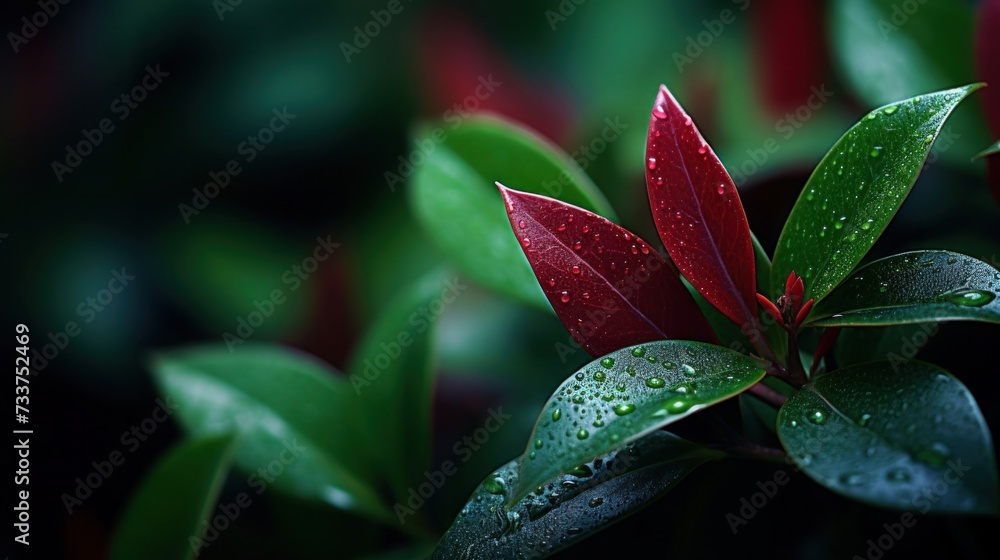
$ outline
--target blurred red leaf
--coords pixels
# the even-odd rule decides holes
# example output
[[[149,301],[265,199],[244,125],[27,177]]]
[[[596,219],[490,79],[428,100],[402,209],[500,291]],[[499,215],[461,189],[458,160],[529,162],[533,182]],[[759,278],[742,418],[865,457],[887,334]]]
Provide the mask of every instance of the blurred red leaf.
[[[983,0],[980,5],[976,35],[976,58],[978,79],[987,83],[990,87],[985,88],[979,92],[979,98],[983,108],[989,128],[992,133],[993,138],[1000,138],[1000,57],[1000,10],[1000,0]]]
[[[504,197],[509,219],[541,287],[564,325],[578,343],[593,356],[603,355],[626,346],[662,339],[715,341],[714,334],[695,302],[681,282],[674,267],[654,248],[627,230],[593,213],[548,197],[515,191],[498,185]]]
[[[444,111],[444,119],[451,124],[459,123],[470,114],[483,110],[495,112],[526,124],[560,145],[565,144],[573,121],[570,106],[564,95],[553,88],[530,80],[521,74],[496,47],[484,38],[488,35],[464,17],[439,11],[427,16],[420,28],[420,61],[425,75],[424,84],[429,94],[433,111]]]
[[[821,86],[826,75],[827,61],[823,15],[824,3],[798,0],[757,0],[750,10],[750,28],[753,40],[754,63],[760,77],[758,85],[767,108],[776,114],[792,113],[811,96],[811,88]]]
[[[749,227],[739,195],[731,178],[714,152],[705,141],[691,119],[666,88],[662,85],[652,111],[647,139],[646,179],[651,208],[658,232],[672,260],[692,285],[714,306],[738,325],[756,325],[755,267]]]

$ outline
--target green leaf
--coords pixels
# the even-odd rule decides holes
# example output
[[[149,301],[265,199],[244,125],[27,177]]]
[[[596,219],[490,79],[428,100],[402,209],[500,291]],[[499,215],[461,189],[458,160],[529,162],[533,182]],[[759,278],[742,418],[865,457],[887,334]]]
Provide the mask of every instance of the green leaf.
[[[864,326],[960,320],[974,320],[1000,324],[1000,301],[996,298],[1000,289],[1000,272],[987,263],[963,254],[947,251],[917,251],[892,256],[875,261],[862,267],[815,306],[807,322],[811,326]]]
[[[784,227],[776,249],[771,277],[771,296],[777,298],[790,271],[794,270],[805,279],[806,298],[821,299],[842,281],[863,258],[899,209],[916,180],[933,142],[948,116],[958,103],[983,84],[972,85],[920,96],[894,103],[873,111],[850,129],[833,147],[816,168],[805,186]]]
[[[908,359],[916,356],[918,352],[938,330],[938,323],[914,323],[882,327],[871,327],[844,328],[839,336],[835,349],[837,364],[841,367],[873,361],[891,360],[896,357]]]
[[[347,370],[357,396],[354,402],[356,413],[353,417],[357,423],[356,433],[361,436],[353,453],[368,455],[367,465],[381,474],[392,483],[397,499],[406,500],[408,488],[418,486],[430,462],[431,429],[430,422],[434,371],[431,366],[432,334],[438,316],[432,311],[442,311],[446,305],[462,295],[467,286],[458,279],[437,270],[410,284],[404,291],[386,305],[358,346]]]
[[[479,283],[500,293],[543,310],[552,310],[511,228],[501,199],[495,187],[484,184],[484,179],[476,174],[473,169],[447,148],[440,146],[418,167],[409,190],[410,199],[415,215],[427,233],[464,273]]]
[[[979,159],[987,157],[993,155],[1000,154],[1000,140],[998,140],[981,152],[976,155],[974,159]]]
[[[880,105],[905,97],[915,91],[931,91],[973,79],[973,47],[969,37],[973,31],[973,10],[965,3],[955,0],[924,1],[911,13],[903,12],[895,0],[842,0],[831,4],[831,38],[835,58],[848,81],[867,103]]]
[[[198,543],[203,521],[209,518],[230,465],[233,438],[232,433],[182,442],[157,462],[127,506],[117,529],[110,556],[114,560],[140,558],[172,560],[194,558],[198,553]]]
[[[912,361],[899,363],[879,362],[858,365],[821,376],[791,397],[779,411],[778,436],[797,465],[821,485],[850,498],[887,508],[939,513],[997,514],[1000,508],[994,452],[989,430],[972,395],[960,381],[935,365]]]
[[[471,117],[447,131],[442,128],[431,129],[445,134],[444,138],[418,167],[408,190],[415,215],[428,234],[467,276],[497,292],[547,311],[551,310],[509,225],[502,200],[495,186],[498,181],[517,190],[546,195],[581,207],[615,221],[616,216],[606,199],[574,161],[555,146],[522,127],[497,117]],[[431,133],[425,141],[433,144],[437,136]]]
[[[613,221],[618,221],[614,211],[599,189],[573,159],[557,146],[521,125],[495,116],[476,116],[468,119],[448,132],[444,144],[472,168],[484,181],[483,187],[493,194],[495,181],[522,191],[545,195],[589,210]]]
[[[162,354],[154,360],[152,369],[162,395],[177,406],[177,415],[186,431],[197,437],[232,431],[239,435],[234,453],[237,465],[246,472],[256,472],[277,460],[283,465],[282,474],[267,486],[304,498],[322,501],[336,507],[361,513],[380,520],[393,520],[370,487],[365,473],[350,470],[344,462],[355,450],[351,443],[350,431],[354,430],[349,413],[351,401],[357,397],[345,379],[335,377],[333,369],[309,356],[280,346],[260,344],[245,344],[230,352],[222,345],[187,348]]]
[[[632,514],[669,490],[701,463],[721,457],[722,453],[702,448],[666,432],[654,432],[620,450],[605,454],[551,481],[529,496],[506,509],[503,501],[509,489],[518,487],[518,459],[511,461],[490,475],[473,493],[468,502],[440,542],[432,559],[470,559],[545,558]]]
[[[765,369],[761,363],[749,357],[718,346],[697,342],[671,340],[638,345],[616,351],[583,367],[560,386],[546,404],[536,424],[521,462],[519,483],[509,503],[516,503],[536,487],[583,463],[745,390],[764,377]]]

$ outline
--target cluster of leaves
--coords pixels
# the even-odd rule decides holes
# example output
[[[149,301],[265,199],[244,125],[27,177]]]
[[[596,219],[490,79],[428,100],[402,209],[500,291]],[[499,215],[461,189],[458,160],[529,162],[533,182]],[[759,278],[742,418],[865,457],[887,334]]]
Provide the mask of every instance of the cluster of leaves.
[[[662,430],[670,424],[737,395],[751,420],[775,431],[789,458],[818,483],[848,497],[884,507],[910,509],[916,496],[959,466],[967,471],[927,508],[938,513],[998,514],[1000,504],[992,440],[975,400],[960,381],[938,366],[910,360],[886,360],[876,341],[861,342],[846,327],[901,327],[955,320],[1000,321],[1000,270],[969,256],[947,251],[918,251],[859,265],[906,198],[946,118],[977,84],[896,102],[874,110],[848,131],[815,169],[787,221],[772,260],[752,235],[737,189],[715,153],[671,94],[662,87],[651,111],[645,164],[649,203],[664,252],[621,226],[601,193],[568,156],[521,128],[493,117],[474,117],[452,132],[419,169],[409,190],[416,216],[466,276],[511,297],[557,315],[578,344],[596,359],[565,379],[543,407],[522,455],[488,475],[434,549],[434,558],[539,558],[563,549],[659,498],[699,465],[728,455],[719,445],[692,443]],[[216,346],[175,351],[159,357],[152,367],[162,393],[178,401],[179,420],[192,437],[156,467],[125,516],[113,556],[131,557],[152,537],[146,520],[167,492],[190,496],[181,511],[163,512],[155,531],[162,550],[191,555],[210,542],[201,534],[231,464],[251,474],[292,448],[295,456],[267,486],[278,492],[324,503],[400,529],[426,548],[409,552],[426,555],[433,548],[424,513],[403,508],[430,461],[433,325],[414,333],[408,314],[439,295],[443,279],[437,272],[414,284],[375,321],[344,376],[308,356],[272,345],[243,345],[234,353]],[[409,336],[386,366],[369,361],[403,331]],[[522,193],[498,184],[499,196],[483,186],[496,179],[536,191]]]

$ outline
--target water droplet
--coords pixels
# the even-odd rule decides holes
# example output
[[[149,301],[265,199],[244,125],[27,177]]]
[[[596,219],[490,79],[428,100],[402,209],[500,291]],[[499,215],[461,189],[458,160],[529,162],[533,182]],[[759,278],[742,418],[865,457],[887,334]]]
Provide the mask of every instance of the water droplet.
[[[593,475],[592,469],[586,465],[580,465],[567,471],[567,473],[578,478],[585,478]]]
[[[685,376],[694,377],[698,375],[697,371],[693,366],[686,364],[682,364],[681,368]]]
[[[536,439],[534,443],[534,447],[537,449],[541,449],[543,446],[544,445],[542,440],[540,439]]]
[[[658,360],[656,356],[650,354],[646,356],[646,360],[651,363],[656,363]]]
[[[871,229],[874,220],[870,219],[861,225],[861,229],[866,230],[866,231]]]
[[[888,115],[892,115],[894,113],[898,110],[898,106],[894,105],[890,106],[883,109],[884,114]]]
[[[812,189],[807,193],[806,198],[808,201],[812,201],[814,198],[814,189]]]
[[[495,475],[488,478],[483,484],[483,488],[488,492],[495,495],[504,495],[506,483],[502,477]]]
[[[624,416],[630,414],[635,411],[636,408],[634,404],[628,403],[618,404],[613,410],[619,416]]]
[[[808,420],[814,424],[821,425],[825,423],[827,419],[827,415],[822,411],[818,410],[811,413],[807,416]]]
[[[584,299],[589,299],[590,295],[589,292],[585,292],[581,294],[581,297]]]
[[[686,412],[695,404],[694,401],[682,396],[678,396],[667,400],[661,408],[670,414],[678,414]]]
[[[581,395],[574,395],[571,400],[575,404],[583,404],[585,401],[584,397]]]
[[[598,418],[592,423],[593,426],[597,428],[604,427],[605,423],[602,419]]]
[[[529,459],[534,460],[536,457],[536,453],[535,451],[531,451],[528,455]]]
[[[558,232],[563,232],[565,231],[567,227],[565,224],[562,224],[556,228]]]
[[[551,417],[553,421],[558,421],[561,417],[561,409],[556,408],[553,412]]]
[[[797,427],[798,426],[798,422],[795,420],[791,420],[790,422],[790,426],[793,428]]]
[[[874,146],[871,151],[870,154],[871,157],[878,157],[883,149],[881,146]]]
[[[603,498],[599,497],[597,497],[589,500],[588,505],[593,508],[593,507],[597,507],[603,504]]]
[[[662,388],[666,385],[664,379],[657,377],[651,377],[646,380],[646,384],[648,387],[657,389]]]
[[[582,244],[580,241],[576,241],[573,247],[573,249],[578,251],[582,249]]]
[[[581,271],[580,267],[578,265],[574,265],[571,267],[571,271],[573,275],[579,275]]]
[[[584,225],[582,228],[582,233],[588,233],[590,229],[588,225]]]
[[[927,135],[924,140],[924,144],[927,145],[931,144],[934,140],[934,136],[932,135]]]
[[[692,120],[690,116],[686,116],[685,118],[684,125],[687,126],[691,126],[692,124]]]
[[[571,299],[570,293],[566,291],[562,291],[560,297],[560,301],[565,304],[569,303]]]
[[[945,295],[947,301],[956,305],[974,307],[980,307],[990,303],[996,298],[996,294],[982,290],[964,289],[953,291]]]
[[[841,483],[850,486],[857,486],[862,484],[865,482],[866,478],[864,474],[859,472],[851,472],[840,475],[839,479]]]
[[[556,280],[553,278],[552,278],[548,281],[548,285],[553,288],[556,284]]]
[[[606,376],[604,372],[598,371],[593,373],[593,377],[594,381],[598,382],[602,382],[606,380]]]
[[[519,228],[524,229],[526,226],[526,222],[523,220],[519,220],[518,225]]]
[[[638,253],[638,248],[637,246],[633,244],[630,249],[633,255],[639,254]]]
[[[659,119],[663,119],[667,118],[667,115],[664,106],[659,104],[654,107],[652,112],[655,117]]]
[[[648,158],[647,165],[648,169],[653,170],[656,168],[656,158]]]
[[[878,112],[876,111],[872,111],[867,115],[867,119],[869,120],[873,120],[877,118],[878,114]]]
[[[613,367],[615,363],[615,359],[610,357],[606,357],[601,360],[601,364],[604,368],[609,369]]]
[[[725,193],[725,187],[722,185],[720,185],[717,189],[717,193],[720,195],[724,195]]]
[[[887,472],[886,478],[893,482],[908,482],[911,478],[909,471],[902,467],[898,467],[892,469]]]
[[[645,348],[641,346],[640,346],[633,348],[631,352],[633,356],[638,357],[642,357],[645,353]]]
[[[581,428],[576,434],[578,439],[583,440],[587,439],[589,436],[589,432],[585,429]]]
[[[633,366],[629,365],[627,366],[626,367],[626,373],[629,375],[634,377],[636,374],[636,372]]]
[[[526,237],[522,239],[522,245],[525,247],[529,247],[531,243],[530,239]]]

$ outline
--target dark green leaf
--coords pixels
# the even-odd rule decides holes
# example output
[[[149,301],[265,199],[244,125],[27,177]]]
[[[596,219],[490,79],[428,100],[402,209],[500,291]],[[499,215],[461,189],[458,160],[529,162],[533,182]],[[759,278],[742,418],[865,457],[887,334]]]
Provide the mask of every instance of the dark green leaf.
[[[518,487],[518,460],[511,461],[489,476],[475,491],[439,544],[433,559],[498,559],[545,558],[632,514],[669,490],[702,462],[721,457],[721,453],[705,449],[665,432],[653,432],[640,440],[577,467],[569,474],[562,474],[510,508],[505,509],[504,499],[509,489]]]
[[[431,429],[430,422],[434,370],[431,366],[432,331],[438,317],[432,310],[439,310],[462,295],[467,286],[456,277],[450,277],[441,272],[432,272],[410,285],[387,305],[363,338],[348,368],[351,383],[357,394],[354,419],[357,423],[355,433],[361,436],[354,453],[370,456],[366,464],[390,481],[398,499],[405,499],[409,487],[422,480],[422,474],[430,462]],[[436,302],[443,307],[431,306],[432,302]]]
[[[837,341],[835,352],[838,366],[841,367],[873,361],[891,360],[896,356],[905,359],[914,358],[919,351],[938,330],[938,323],[909,323],[911,324],[894,325],[881,328],[873,327],[844,328]]]
[[[588,364],[558,388],[543,409],[521,460],[519,484],[512,493],[510,503],[518,501],[538,486],[576,466],[747,389],[765,376],[764,365],[752,358],[715,345],[686,341],[662,341],[624,348]]]
[[[550,196],[592,211],[612,220],[617,219],[606,199],[574,161],[556,147],[525,129],[496,117],[473,117],[446,131],[443,143],[437,146],[418,167],[409,190],[410,200],[418,221],[441,248],[467,276],[500,293],[547,311],[551,310],[507,221],[504,205],[495,186],[497,181],[515,189]]]
[[[1000,323],[1000,301],[996,298],[1000,289],[1000,272],[988,264],[972,257],[948,251],[916,251],[880,259],[862,267],[815,306],[807,322],[810,326],[864,326],[959,320],[973,320]]]
[[[960,381],[935,365],[912,361],[867,363],[823,375],[791,397],[778,413],[778,436],[796,464],[817,482],[847,497],[889,508],[925,512],[995,514],[1000,510],[995,459],[990,433],[974,398]]]
[[[1000,154],[1000,140],[998,140],[981,152],[976,155],[976,159],[984,158],[993,155]]]
[[[163,354],[154,361],[152,369],[162,395],[176,403],[179,421],[190,434],[200,436],[232,431],[238,434],[235,452],[236,463],[245,471],[254,472],[291,453],[293,460],[284,466],[282,475],[274,478],[273,487],[300,497],[322,501],[340,508],[356,511],[378,519],[392,519],[369,486],[368,473],[352,471],[344,462],[355,450],[351,444],[350,404],[356,395],[346,380],[336,377],[332,369],[307,355],[278,346],[259,344],[244,344],[231,353],[223,345],[189,348]]]
[[[198,555],[199,541],[203,521],[209,518],[230,465],[233,437],[230,433],[184,442],[173,449],[155,465],[127,506],[117,530],[110,556],[113,560],[139,558],[173,560],[193,558]]]
[[[820,300],[835,287],[857,266],[899,209],[916,180],[933,142],[951,111],[970,93],[983,85],[973,85],[924,95],[891,104],[871,112],[841,138],[819,164],[807,182],[784,227],[776,249],[771,278],[771,297],[777,297],[790,271],[798,273],[805,281],[806,297]]]

